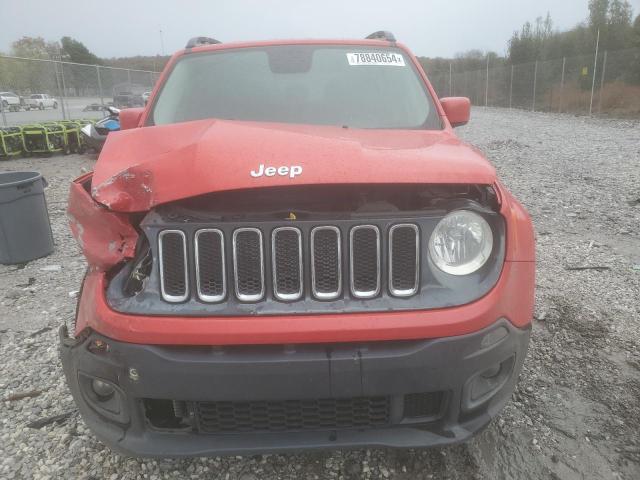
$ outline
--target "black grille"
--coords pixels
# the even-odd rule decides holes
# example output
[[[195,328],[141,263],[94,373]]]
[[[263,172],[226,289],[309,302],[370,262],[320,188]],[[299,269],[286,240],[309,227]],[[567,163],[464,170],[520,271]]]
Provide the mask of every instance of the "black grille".
[[[223,300],[226,293],[224,256],[224,240],[222,232],[218,230],[202,230],[196,233],[196,257],[198,288],[198,295],[202,300],[214,302]]]
[[[359,397],[355,398],[273,401],[232,402],[199,402],[195,404],[198,424],[201,431],[208,433],[231,432],[256,432],[315,430],[328,429],[381,426],[389,423],[389,399],[385,397]]]
[[[183,301],[187,296],[186,244],[184,234],[179,231],[165,230],[161,235],[159,240],[161,253],[162,289],[163,297],[169,301]]]
[[[379,291],[380,281],[380,240],[378,227],[373,226],[361,226],[355,227],[351,230],[351,283],[353,295],[360,298],[369,298],[377,295]]]
[[[408,296],[414,294],[418,286],[418,250],[419,246],[418,235],[418,228],[414,225],[399,225],[393,227],[390,232],[390,290],[392,294],[399,296]]]
[[[261,299],[264,294],[264,279],[263,246],[262,235],[260,231],[256,229],[239,229],[234,232],[234,266],[236,293],[239,299],[249,301],[256,301]]]
[[[408,394],[404,396],[404,418],[416,418],[436,416],[439,415],[442,409],[444,394],[441,392],[433,392]]]
[[[297,300],[302,294],[302,269],[301,234],[298,229],[289,227],[282,227],[284,228],[274,229],[272,237],[274,293],[276,297],[282,300]]]
[[[315,296],[321,299],[330,299],[339,296],[341,292],[341,270],[340,237],[339,230],[333,227],[318,227],[312,231],[312,272],[313,292]]]

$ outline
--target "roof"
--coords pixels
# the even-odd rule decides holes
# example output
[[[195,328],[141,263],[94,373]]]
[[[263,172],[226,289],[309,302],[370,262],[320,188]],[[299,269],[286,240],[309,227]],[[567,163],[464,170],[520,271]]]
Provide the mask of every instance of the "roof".
[[[199,45],[189,49],[184,49],[176,54],[181,54],[193,52],[200,52],[240,48],[246,48],[267,46],[288,45],[354,45],[367,46],[390,47],[398,47],[408,51],[407,47],[400,43],[376,39],[278,39],[276,40],[252,41],[233,42],[212,44]]]

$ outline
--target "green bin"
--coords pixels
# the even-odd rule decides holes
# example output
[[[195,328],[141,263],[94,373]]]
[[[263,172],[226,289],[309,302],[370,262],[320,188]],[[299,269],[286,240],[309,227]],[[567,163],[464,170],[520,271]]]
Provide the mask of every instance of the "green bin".
[[[36,124],[26,125],[22,127],[24,149],[28,154],[39,153],[51,153],[64,151],[66,147],[66,142],[65,127],[55,124]]]
[[[0,159],[20,155],[23,150],[23,142],[22,131],[20,127],[0,127]]]

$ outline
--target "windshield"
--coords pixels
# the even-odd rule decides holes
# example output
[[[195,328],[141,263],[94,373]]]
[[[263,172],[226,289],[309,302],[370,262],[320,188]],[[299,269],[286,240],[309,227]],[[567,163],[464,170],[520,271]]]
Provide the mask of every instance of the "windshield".
[[[360,45],[340,46],[289,45],[241,49],[185,55],[177,62],[157,98],[149,122],[156,125],[210,118],[239,120],[344,126],[354,128],[371,128],[438,129],[442,127],[431,97],[409,57],[399,48],[364,47]]]

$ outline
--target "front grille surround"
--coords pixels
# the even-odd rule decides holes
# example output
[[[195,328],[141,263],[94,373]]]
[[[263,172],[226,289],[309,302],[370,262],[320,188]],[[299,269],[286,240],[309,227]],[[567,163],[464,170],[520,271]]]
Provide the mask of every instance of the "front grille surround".
[[[178,303],[186,301],[189,296],[189,285],[188,264],[186,235],[182,230],[174,229],[168,229],[160,232],[158,238],[158,252],[160,271],[160,285],[162,298],[166,301],[172,303]],[[169,242],[171,237],[176,235],[181,239],[182,249],[182,253],[180,257],[173,256],[171,260],[177,262],[176,269],[182,271],[182,273],[174,271],[175,275],[169,275],[168,271],[172,269],[167,263],[165,258],[166,248],[168,251],[169,245],[165,246],[165,239]],[[177,292],[171,292],[172,288],[169,287],[168,283],[174,280],[180,283],[178,289],[182,290],[183,294],[177,294]],[[174,279],[170,278],[173,276],[177,277]],[[178,278],[181,274],[182,278]]]
[[[245,227],[234,230],[232,239],[233,251],[234,285],[236,296],[240,301],[249,302],[256,302],[262,300],[265,294],[264,252],[264,243],[262,231],[254,227]],[[253,233],[258,237],[259,249],[258,259],[259,263],[258,269],[259,275],[260,290],[257,292],[252,291],[248,293],[241,291],[246,289],[240,284],[242,280],[240,261],[244,263],[245,259],[240,257],[239,251],[241,247],[238,241],[238,237],[244,233]]]
[[[219,229],[212,229],[201,229],[196,231],[194,239],[195,248],[194,246],[196,277],[196,287],[198,298],[203,301],[209,303],[215,303],[223,301],[226,298],[227,292],[225,242],[224,233]],[[204,260],[202,253],[201,239],[203,236],[212,234],[218,237],[220,251],[218,260],[220,264],[221,287],[219,292],[213,294],[205,293],[204,282],[203,276],[207,274],[211,275],[211,272],[204,272],[205,268],[201,268],[201,261]]]
[[[319,226],[313,228],[310,233],[311,276],[311,287],[313,296],[319,300],[332,300],[341,296],[342,292],[342,239],[340,229],[334,226]],[[335,258],[324,259],[324,261],[333,263],[333,267],[330,265],[321,272],[317,272],[324,269],[318,267],[317,261],[321,261],[321,259],[317,258],[316,249],[320,244],[317,240],[318,235],[324,232],[332,232],[335,236]],[[335,283],[335,288],[323,288],[327,283]],[[330,278],[325,280],[326,275],[335,276],[335,282]],[[333,269],[335,273],[331,272]]]
[[[350,253],[349,257],[350,267],[350,285],[352,295],[356,298],[363,299],[367,299],[375,297],[380,293],[381,279],[381,246],[380,229],[375,225],[366,224],[368,225],[358,225],[351,228],[349,232],[349,243]],[[374,241],[374,252],[368,251],[362,252],[363,247],[356,247],[357,237],[368,232],[373,232],[375,236]],[[372,265],[366,265],[372,258],[357,258],[358,255],[366,256],[371,253],[375,254],[374,264],[375,272],[373,276],[371,274]],[[364,283],[374,283],[373,288],[362,288]],[[370,239],[364,239],[361,241],[370,241]],[[363,260],[365,265],[362,264]],[[373,282],[370,281],[374,278]]]
[[[400,223],[392,226],[389,231],[388,254],[389,271],[388,274],[388,285],[390,294],[397,297],[410,297],[417,293],[419,287],[420,265],[420,231],[417,225],[406,223]],[[394,253],[394,244],[395,235],[400,231],[407,229],[413,231],[415,240],[415,246],[414,250],[415,260],[413,263],[414,272],[413,279],[413,284],[411,288],[404,288],[396,286],[396,272],[394,272],[394,267],[396,260]],[[407,265],[407,273],[410,274],[410,266]]]
[[[294,301],[299,299],[303,296],[304,280],[302,234],[299,228],[293,227],[278,227],[273,230],[271,239],[272,255],[273,294],[276,298],[283,301]],[[293,231],[297,238],[297,254],[288,260],[293,260],[297,266],[297,271],[284,272],[285,267],[281,262],[286,262],[287,258],[279,259],[278,242],[283,240],[277,240],[281,234],[285,235]],[[286,280],[279,277],[284,275],[298,277],[296,283],[298,288],[294,291],[285,292],[283,287],[281,290],[281,282]]]

